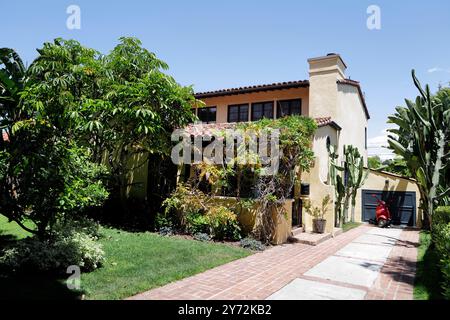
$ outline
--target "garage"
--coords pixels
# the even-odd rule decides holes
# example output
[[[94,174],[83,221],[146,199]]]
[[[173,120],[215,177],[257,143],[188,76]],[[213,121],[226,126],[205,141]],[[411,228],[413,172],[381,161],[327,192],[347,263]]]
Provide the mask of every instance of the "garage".
[[[375,219],[376,214],[377,200],[375,197],[386,202],[391,213],[393,225],[410,226],[416,226],[416,192],[385,191],[381,190],[362,190],[362,220],[368,223],[371,219]]]

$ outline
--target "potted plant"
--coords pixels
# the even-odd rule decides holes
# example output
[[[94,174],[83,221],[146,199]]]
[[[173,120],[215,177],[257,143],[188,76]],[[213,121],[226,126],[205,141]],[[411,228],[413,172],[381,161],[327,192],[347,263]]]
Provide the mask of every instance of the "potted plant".
[[[307,201],[304,205],[306,212],[314,218],[313,221],[313,231],[316,233],[324,233],[325,231],[326,223],[326,219],[324,219],[324,216],[328,209],[329,204],[331,203],[331,199],[329,195],[328,195],[323,198],[321,207],[315,207],[311,205],[311,201]]]

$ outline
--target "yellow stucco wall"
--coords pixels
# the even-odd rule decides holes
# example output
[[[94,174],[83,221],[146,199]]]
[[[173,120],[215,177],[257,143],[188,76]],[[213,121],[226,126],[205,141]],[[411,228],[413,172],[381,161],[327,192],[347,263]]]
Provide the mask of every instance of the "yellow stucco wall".
[[[292,89],[276,90],[235,95],[206,98],[202,99],[206,107],[217,107],[216,122],[219,123],[227,123],[227,118],[228,106],[235,104],[249,104],[250,108],[252,103],[261,102],[267,102],[274,101],[274,116],[276,113],[276,105],[275,101],[283,100],[298,99],[302,99],[302,115],[309,115],[309,109],[308,88],[290,88]],[[248,121],[251,121],[251,109],[249,109],[249,116]]]
[[[147,195],[148,175],[148,168],[147,153],[138,153],[131,156],[128,161],[128,167],[130,171],[128,175],[128,179],[127,196],[133,198],[146,199]]]
[[[338,87],[338,92],[337,113],[333,119],[337,122],[342,129],[339,139],[340,139],[340,147],[339,152],[343,161],[343,145],[352,145],[358,148],[359,151],[364,158],[365,165],[367,165],[367,159],[368,155],[365,143],[365,130],[368,126],[368,120],[365,113],[362,101],[357,88],[351,85],[339,84]]]
[[[308,173],[302,173],[302,183],[310,183],[310,195],[302,197],[302,201],[311,201],[312,206],[321,207],[322,201],[325,196],[329,195],[333,204],[335,197],[334,191],[334,187],[321,180],[320,175],[320,159],[316,156],[314,165]],[[325,231],[327,233],[333,233],[334,231],[335,218],[334,215],[334,205],[330,204],[324,218],[327,221]],[[304,227],[306,232],[313,232],[313,217],[311,216],[303,209],[302,212],[302,219]]]
[[[313,148],[314,154],[317,159],[318,170],[319,180],[327,184],[329,180],[329,156],[327,146],[327,137],[329,137],[331,145],[339,146],[339,138],[341,132],[330,126],[325,126],[317,129],[314,137]]]
[[[284,209],[285,213],[281,214],[277,214],[276,212],[272,212],[272,216],[276,223],[276,229],[275,234],[272,240],[272,244],[281,244],[286,242],[289,236],[291,236],[292,214],[292,206],[293,200],[289,199],[284,202]],[[243,209],[241,213],[238,215],[238,219],[243,228],[244,233],[249,233],[252,231],[255,224],[256,210],[258,204],[256,201],[252,208],[247,209]],[[236,206],[237,199],[233,197],[215,197],[214,200],[215,204],[224,206],[228,208],[232,209]]]
[[[404,178],[394,175],[386,173],[370,170],[369,175],[365,183],[358,191],[356,200],[355,213],[355,220],[361,223],[362,217],[362,190],[379,190],[383,191],[414,192],[416,193],[416,226],[421,227],[422,216],[422,212],[419,208],[420,200],[420,193],[416,183],[412,180]]]
[[[345,84],[338,84],[337,81],[345,78],[345,74],[346,68],[339,56],[332,56],[313,59],[309,59],[309,76],[310,74],[309,103],[310,117],[314,118],[330,116],[342,129],[339,136],[339,162],[343,160],[343,145],[350,145],[357,146],[367,163],[367,152],[365,144],[365,129],[368,125],[368,120],[364,108],[363,102],[357,88],[353,86]]]

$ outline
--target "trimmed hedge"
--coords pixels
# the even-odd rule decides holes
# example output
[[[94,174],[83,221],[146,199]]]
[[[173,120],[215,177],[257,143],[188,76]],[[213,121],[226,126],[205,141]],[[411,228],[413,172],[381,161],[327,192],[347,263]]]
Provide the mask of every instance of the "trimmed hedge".
[[[444,289],[443,294],[445,298],[450,300],[450,207],[448,206],[446,207],[441,207],[437,208],[433,216],[433,221],[432,236],[435,247],[440,259],[440,269],[442,273],[443,279],[442,288]]]
[[[437,208],[433,216],[433,224],[437,225],[444,224],[449,224],[450,222],[450,206],[442,206]]]

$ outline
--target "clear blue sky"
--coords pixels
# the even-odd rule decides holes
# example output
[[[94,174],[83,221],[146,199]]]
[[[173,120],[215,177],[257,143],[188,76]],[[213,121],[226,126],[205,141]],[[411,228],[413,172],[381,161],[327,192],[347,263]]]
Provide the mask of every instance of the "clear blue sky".
[[[381,131],[386,128],[386,119],[396,105],[403,104],[404,97],[415,97],[416,93],[410,78],[410,69],[415,68],[422,82],[429,83],[435,90],[439,83],[447,84],[450,80],[450,1],[361,0],[269,1],[260,0],[192,1],[101,1],[72,0],[10,1],[0,0],[1,27],[0,46],[13,47],[30,63],[36,56],[36,48],[56,37],[73,38],[104,53],[112,49],[120,36],[135,36],[141,39],[145,47],[154,52],[170,66],[170,73],[183,85],[193,84],[196,91],[291,80],[307,79],[307,58],[323,55],[329,52],[340,53],[348,65],[348,76],[361,82],[372,118],[369,125],[369,135],[374,143],[383,140]],[[67,30],[66,25],[66,9],[71,3],[81,7],[81,30]],[[366,26],[367,8],[371,3],[381,7],[381,30],[368,30]]]

